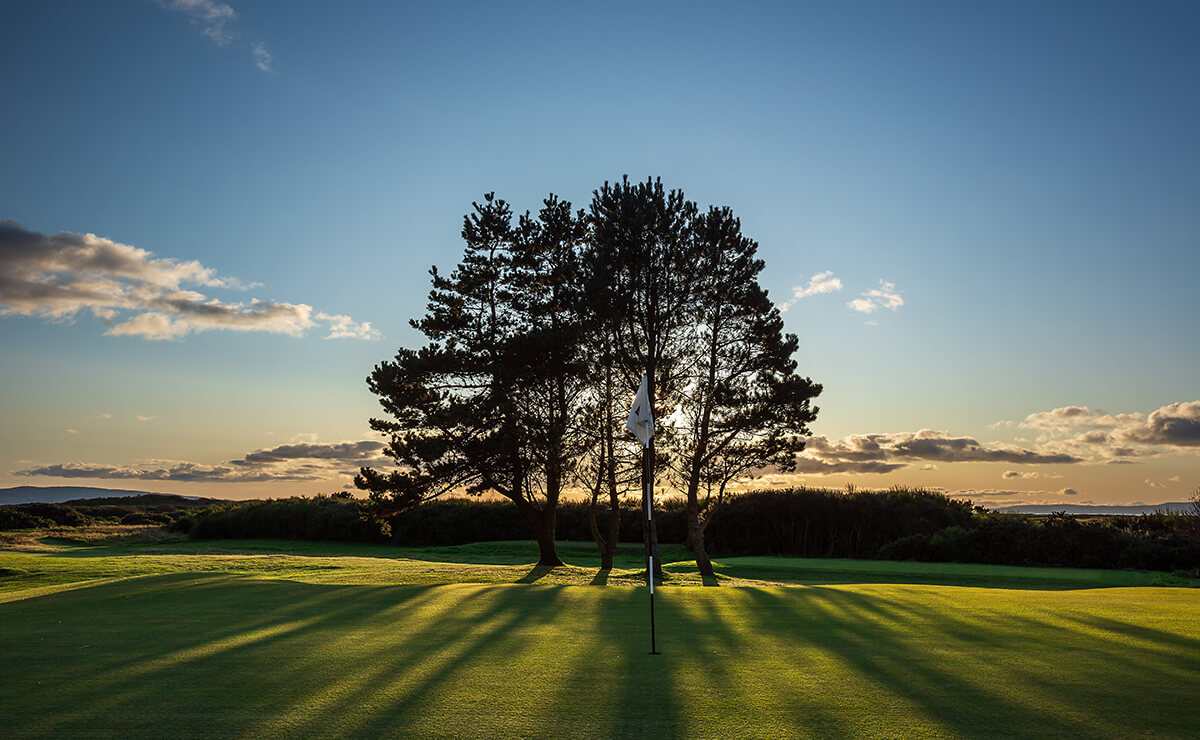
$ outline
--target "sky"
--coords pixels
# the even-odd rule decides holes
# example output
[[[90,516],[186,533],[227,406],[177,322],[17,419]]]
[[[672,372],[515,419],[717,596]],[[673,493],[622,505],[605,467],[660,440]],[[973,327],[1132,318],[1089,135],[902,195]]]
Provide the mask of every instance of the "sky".
[[[551,192],[583,208],[604,181],[657,177],[701,205],[730,206],[767,265],[760,278],[800,341],[799,370],[824,386],[809,445],[792,474],[767,473],[755,485],[921,486],[984,505],[1156,503],[1185,500],[1200,484],[1200,335],[1196,302],[1200,260],[1200,4],[1191,1],[1117,2],[460,3],[144,0],[79,3],[9,0],[0,6],[0,220],[0,485],[85,485],[232,498],[307,495],[346,488],[359,465],[385,463],[366,421],[380,412],[364,381],[374,365],[422,341],[407,322],[423,313],[431,265],[449,271],[462,256],[461,218],[487,191],[532,211]]]

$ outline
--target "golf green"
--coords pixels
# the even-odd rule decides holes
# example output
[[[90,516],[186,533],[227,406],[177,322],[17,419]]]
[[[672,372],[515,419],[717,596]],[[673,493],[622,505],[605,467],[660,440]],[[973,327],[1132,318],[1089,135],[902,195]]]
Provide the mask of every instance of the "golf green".
[[[128,550],[125,558],[157,558],[157,575],[117,564],[119,548],[84,548],[39,554],[0,553],[5,580],[22,580],[0,605],[0,651],[4,684],[0,705],[5,737],[146,736],[695,737],[1189,737],[1200,727],[1200,589],[1149,587],[1080,588],[1085,585],[1027,588],[896,583],[907,565],[927,580],[917,564],[888,564],[889,582],[810,586],[662,587],[656,593],[658,655],[649,655],[648,592],[640,587],[503,583],[380,584],[368,579],[421,561],[352,556],[356,583],[338,583],[312,566],[312,578],[277,554],[278,574],[261,562],[248,574],[167,566],[171,558],[218,558],[181,542],[181,552]],[[38,587],[38,562],[59,575],[54,587]],[[772,563],[747,562],[757,579]],[[530,566],[488,566],[513,568],[512,575],[536,573]],[[329,561],[338,547],[324,544],[321,557]],[[74,584],[55,568],[78,570]],[[278,544],[258,543],[264,555]]]

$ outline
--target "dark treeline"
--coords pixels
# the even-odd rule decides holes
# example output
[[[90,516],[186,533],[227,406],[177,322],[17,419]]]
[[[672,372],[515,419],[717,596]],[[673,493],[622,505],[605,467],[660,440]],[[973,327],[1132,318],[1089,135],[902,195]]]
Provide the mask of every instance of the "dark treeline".
[[[1200,524],[1195,516],[1172,514],[1080,518],[1059,514],[1047,517],[985,512],[934,492],[899,488],[881,492],[802,489],[753,492],[731,496],[708,530],[710,547],[716,556],[767,555],[806,557],[867,558],[1018,565],[1196,571],[1200,566]],[[328,496],[237,503],[179,521],[175,528],[198,538],[281,538],[386,542],[403,546],[449,546],[481,541],[528,539],[527,521],[506,501],[451,499],[433,501],[395,515],[383,522],[361,515],[361,502],[343,494]],[[688,528],[685,504],[680,498],[662,500],[654,513],[661,542],[686,543]],[[592,540],[587,502],[569,501],[559,505],[557,540]],[[641,542],[640,501],[627,501],[619,509],[620,542]],[[607,530],[610,513],[603,509],[597,516]]]
[[[145,494],[136,496],[78,499],[61,503],[31,503],[0,506],[0,530],[49,528],[59,526],[75,527],[102,524],[147,525],[168,526],[196,511],[215,511],[227,502],[211,499],[195,499],[163,494]]]
[[[990,513],[932,491],[900,488],[875,492],[800,488],[746,493],[730,496],[706,532],[715,556],[763,555],[961,562],[1031,566],[1048,566],[1200,572],[1200,513],[1078,518],[1061,513],[1048,516]],[[190,501],[141,501],[137,498],[0,506],[0,530],[115,524],[161,525],[199,539],[300,539],[382,543],[404,546],[450,546],[482,541],[529,539],[528,521],[508,501],[453,498],[432,501],[382,520],[368,515],[366,502],[343,492],[326,495],[236,502]],[[662,542],[686,543],[689,530],[684,499],[667,497],[656,504],[655,519]],[[592,541],[589,502],[566,501],[559,506],[557,540]],[[618,507],[619,542],[641,542],[640,502],[631,498]],[[600,524],[609,532],[610,510],[597,512]]]
[[[379,522],[363,516],[363,503],[345,492],[330,495],[243,501],[199,511],[176,522],[171,529],[189,534],[196,539],[297,539],[372,542],[387,542],[388,538]]]
[[[973,516],[966,526],[956,525],[931,533],[915,533],[887,544],[878,551],[881,559],[1021,565],[1041,565],[1092,568],[1200,571],[1200,528],[1194,515],[1160,513],[1138,516],[1105,516],[1082,519],[1060,512],[1046,517],[992,513]]]

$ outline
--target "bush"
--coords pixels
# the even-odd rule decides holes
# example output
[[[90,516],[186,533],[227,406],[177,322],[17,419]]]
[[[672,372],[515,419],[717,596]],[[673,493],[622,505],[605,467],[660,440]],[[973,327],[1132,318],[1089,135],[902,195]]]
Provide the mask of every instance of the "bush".
[[[197,539],[265,538],[358,541],[384,541],[380,524],[364,519],[360,513],[360,503],[355,500],[319,495],[313,498],[297,497],[284,499],[247,501],[211,510],[206,513],[194,515],[189,535]]]
[[[839,491],[800,488],[781,491],[760,491],[732,496],[708,529],[707,536],[710,552],[715,555],[775,555],[809,557],[875,557],[881,548],[889,542],[915,534],[930,534],[950,526],[967,526],[971,518],[970,503],[952,500],[941,494],[918,489],[894,488],[885,492]]]
[[[1144,529],[1147,523],[1115,521],[1132,517],[1117,517],[1080,521],[1068,515],[1057,513],[1043,519],[1013,514],[988,514],[976,516],[971,527],[953,527],[931,534],[917,534],[897,539],[881,548],[877,556],[882,559],[965,562],[1029,566],[1052,566],[1112,569],[1123,568],[1154,570],[1171,570],[1193,568],[1200,564],[1200,545],[1186,542],[1177,535],[1153,537],[1134,533]]]
[[[0,506],[0,529],[44,528],[54,526],[82,526],[92,523],[91,519],[68,505],[50,503],[29,503],[13,505]]]

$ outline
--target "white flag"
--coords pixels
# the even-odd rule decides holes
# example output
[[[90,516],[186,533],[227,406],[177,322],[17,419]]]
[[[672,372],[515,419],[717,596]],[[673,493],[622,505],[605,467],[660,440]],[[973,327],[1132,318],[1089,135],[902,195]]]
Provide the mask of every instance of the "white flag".
[[[639,389],[633,401],[626,423],[626,428],[634,434],[645,447],[649,447],[649,442],[654,432],[654,424],[651,406],[648,395],[648,377],[643,374]]]

